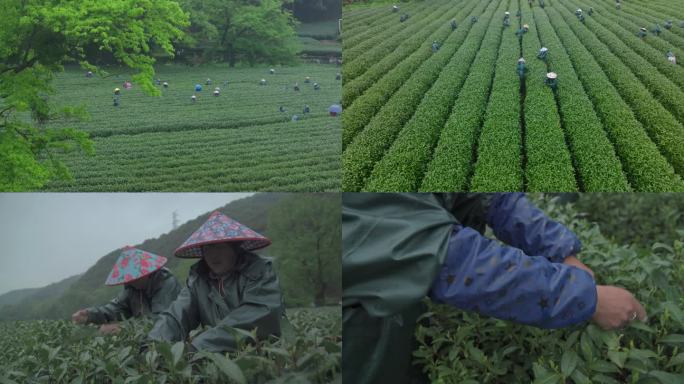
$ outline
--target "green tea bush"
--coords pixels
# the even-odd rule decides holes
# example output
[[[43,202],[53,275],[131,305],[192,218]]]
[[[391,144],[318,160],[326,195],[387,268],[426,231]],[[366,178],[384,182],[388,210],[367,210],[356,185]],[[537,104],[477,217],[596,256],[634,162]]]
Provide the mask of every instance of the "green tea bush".
[[[94,326],[76,326],[66,321],[0,322],[0,384],[25,383],[109,383],[113,384],[146,383],[255,383],[274,382],[321,383],[340,382],[341,352],[341,309],[336,306],[316,309],[300,309],[287,311],[293,329],[281,338],[254,342],[255,333],[235,329],[241,340],[238,352],[225,354],[202,352],[188,353],[183,343],[157,343],[141,354],[140,349],[152,324],[151,321],[126,321],[122,323],[122,330],[118,335],[100,336]]]
[[[420,347],[414,352],[414,363],[421,365],[432,382],[469,384],[482,383],[574,383],[578,384],[593,383],[671,384],[684,382],[684,242],[672,237],[667,244],[654,243],[652,248],[645,249],[613,243],[601,234],[600,228],[579,217],[573,207],[559,206],[548,200],[542,200],[540,204],[550,216],[564,223],[578,235],[583,243],[583,251],[578,255],[595,273],[598,284],[622,286],[631,291],[644,306],[648,314],[646,323],[634,322],[622,331],[604,331],[592,324],[583,324],[560,330],[545,330],[484,317],[447,306],[430,304],[431,311],[425,314],[415,333]]]

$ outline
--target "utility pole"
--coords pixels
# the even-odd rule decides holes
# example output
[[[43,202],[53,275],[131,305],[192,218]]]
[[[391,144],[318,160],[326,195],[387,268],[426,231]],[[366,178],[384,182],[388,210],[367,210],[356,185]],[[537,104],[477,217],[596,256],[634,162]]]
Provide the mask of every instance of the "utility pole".
[[[178,226],[178,213],[177,211],[173,211],[172,216],[172,228],[175,230]]]

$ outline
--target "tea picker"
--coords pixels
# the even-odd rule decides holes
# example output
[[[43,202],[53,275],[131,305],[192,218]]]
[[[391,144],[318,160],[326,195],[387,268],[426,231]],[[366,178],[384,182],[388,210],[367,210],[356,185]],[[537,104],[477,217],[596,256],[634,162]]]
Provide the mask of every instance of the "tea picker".
[[[86,78],[92,78],[93,76],[93,72],[91,71],[87,71],[86,76]]]
[[[667,53],[667,57],[668,61],[674,65],[676,65],[676,57],[674,54],[670,49]]]
[[[197,99],[196,95],[192,95],[191,98],[191,102],[194,103],[198,100]]]
[[[402,22],[402,23],[408,19],[409,17],[409,15],[407,14],[402,14],[400,17],[400,22]]]
[[[507,20],[511,19],[510,18],[510,12],[506,11],[504,14],[504,21]]]
[[[195,87],[195,91],[197,92],[201,92],[202,90],[202,86],[200,84],[196,84]]]
[[[168,82],[164,81],[162,85],[164,88],[168,88],[169,86]]]
[[[666,22],[665,20],[664,27],[665,29],[670,30],[672,27],[672,22],[671,20],[667,20]]]
[[[275,71],[272,67],[269,71],[271,75],[274,75],[275,73]]]
[[[281,104],[279,107],[279,112],[283,113],[287,111],[285,109]]]
[[[205,83],[207,86],[212,85],[212,82],[210,78],[207,78],[206,83]]]
[[[397,5],[393,5],[392,8],[392,12],[397,13],[399,11],[399,7]]]
[[[581,14],[582,16],[583,12],[581,8],[579,8],[575,11],[575,15],[579,18],[580,16]]]
[[[533,0],[528,0],[528,5],[531,9],[533,6]]]
[[[307,114],[310,113],[310,109],[309,105],[305,105],[303,110],[303,114]]]
[[[283,299],[278,278],[270,259],[253,252],[271,245],[271,240],[233,219],[216,210],[173,254],[178,258],[195,259],[196,263],[191,266],[182,292],[172,303],[161,308],[162,312],[147,336],[147,344],[163,341],[172,343],[188,341],[186,345],[190,351],[204,351],[211,353],[237,352],[243,337],[232,329],[254,330],[255,341],[268,339],[271,335],[284,336],[280,329],[289,325],[284,315]],[[202,329],[201,333],[188,334],[195,328]]]
[[[318,83],[314,83],[313,85],[313,89],[317,91],[320,90],[320,85]]]
[[[433,41],[432,46],[431,45],[432,52],[436,52],[438,51],[440,47],[437,41]]]
[[[557,88],[557,74],[554,72],[548,72],[546,76],[544,83],[550,87],[554,90]]]
[[[660,36],[659,35],[662,31],[660,26],[657,22],[653,30],[652,31],[656,36]]]
[[[643,38],[647,35],[647,31],[646,28],[642,27],[641,27],[637,35],[639,36],[637,37]]]
[[[450,26],[452,31],[456,30],[457,28],[457,23],[455,19],[452,19],[450,22]]]
[[[583,13],[581,14],[580,14],[578,18],[580,22],[584,24],[585,22],[585,17]]]
[[[618,0],[616,3],[616,8],[617,10],[621,10],[621,4]]]
[[[522,41],[523,35],[525,34],[525,30],[523,28],[519,28],[516,32],[516,36],[518,37],[519,41]]]
[[[310,83],[310,77],[308,76],[306,76],[304,82],[305,83]]]
[[[132,87],[132,83],[130,81],[126,80],[123,85],[124,89],[130,90]]]
[[[342,106],[339,104],[332,104],[328,109],[329,115],[333,117],[337,116],[337,115],[341,114],[342,110]]]
[[[128,246],[123,248],[122,252],[114,265],[105,282],[106,286],[124,286],[116,297],[107,303],[79,310],[74,313],[71,318],[72,322],[76,324],[100,324],[100,333],[105,334],[116,333],[120,331],[119,320],[130,318],[155,318],[175,300],[181,290],[181,286],[170,270],[164,267],[168,259],[137,248]]]
[[[510,20],[507,18],[506,17],[503,21],[503,26],[506,27],[510,26]]]
[[[161,85],[161,79],[157,78],[155,81],[155,83],[157,86]]]
[[[292,122],[296,122],[300,120],[300,117],[297,115],[293,115],[291,119]]]
[[[521,57],[518,61],[517,64],[517,71],[521,80],[524,78],[527,71],[525,59]]]
[[[220,95],[220,88],[218,87],[216,87],[213,93],[214,96],[217,97]]]
[[[115,88],[114,91],[113,106],[118,107],[120,104],[120,90],[119,88]]]
[[[549,48],[543,47],[539,50],[537,57],[541,59],[546,62],[547,61],[548,49]]]
[[[265,86],[266,84],[266,80],[262,78],[260,81],[260,86]]]
[[[294,91],[298,91],[296,92],[300,91],[300,88],[298,82],[295,82],[294,87]]]
[[[473,24],[477,22],[478,20],[479,19],[475,16],[472,16],[471,19],[471,23],[473,23]]]
[[[529,30],[529,25],[527,24],[523,24],[522,28],[524,33],[527,33]]]
[[[559,222],[552,219],[520,193],[475,194],[380,194],[352,193],[342,195],[342,243],[346,249],[341,272],[345,278],[342,313],[344,334],[342,354],[346,372],[344,382],[403,384],[429,382],[419,369],[412,369],[413,352],[420,346],[415,340],[416,328],[427,311],[426,299],[457,309],[516,323],[549,329],[572,327],[592,320],[601,328],[612,329],[624,326],[637,319],[644,320],[647,314],[640,303],[626,290],[597,284],[592,270],[578,259],[583,245],[577,234]]]
[[[519,10],[516,12],[516,15],[519,19],[521,16],[521,11]]]
[[[539,0],[539,4],[541,8],[544,8],[545,7],[545,3],[544,0]]]
[[[594,11],[593,8],[594,7],[590,7],[588,12],[589,16],[592,16]]]
[[[336,73],[336,75],[335,79],[337,80],[341,80],[341,73],[337,72],[339,73]]]

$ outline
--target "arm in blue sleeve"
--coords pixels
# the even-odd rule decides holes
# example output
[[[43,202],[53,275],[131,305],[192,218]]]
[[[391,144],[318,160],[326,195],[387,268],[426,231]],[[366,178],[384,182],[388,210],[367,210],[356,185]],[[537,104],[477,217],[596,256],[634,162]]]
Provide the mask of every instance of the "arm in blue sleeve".
[[[534,255],[543,256],[555,263],[561,263],[566,257],[577,254],[581,249],[581,243],[576,235],[563,225],[550,219],[545,213],[530,202],[523,193],[503,193],[495,195],[491,202],[487,216],[487,223],[492,229],[498,239],[509,245],[520,249],[528,255]]]
[[[431,298],[435,301],[448,304],[466,310],[472,310],[488,316],[543,328],[560,328],[581,323],[590,319],[595,311],[597,299],[596,285],[590,274],[583,270],[562,264],[552,263],[543,257],[527,255],[519,249],[502,245],[495,241],[482,236],[476,231],[467,227],[455,226],[449,241],[447,258],[431,288]]]

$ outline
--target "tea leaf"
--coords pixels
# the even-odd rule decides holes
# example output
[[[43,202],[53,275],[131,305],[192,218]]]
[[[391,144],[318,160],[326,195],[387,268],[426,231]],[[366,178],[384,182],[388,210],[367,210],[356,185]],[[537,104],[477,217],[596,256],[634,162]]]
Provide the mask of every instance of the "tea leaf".
[[[567,350],[562,354],[561,365],[561,372],[567,377],[569,377],[575,369],[578,363],[579,359],[576,353],[572,350]]]
[[[684,382],[684,374],[674,374],[662,371],[652,371],[647,374],[653,377],[657,378],[660,383],[665,384],[680,384]]]
[[[677,346],[684,346],[684,334],[669,334],[660,339],[660,343],[662,343],[669,344]]]

